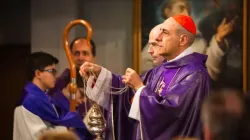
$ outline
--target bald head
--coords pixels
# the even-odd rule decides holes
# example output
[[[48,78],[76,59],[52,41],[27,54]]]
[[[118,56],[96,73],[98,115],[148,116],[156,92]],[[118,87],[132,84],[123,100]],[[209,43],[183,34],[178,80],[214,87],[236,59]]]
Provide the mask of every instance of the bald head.
[[[160,34],[161,24],[157,25],[150,31],[149,38],[149,42],[151,40],[155,40],[158,36]]]
[[[157,25],[151,30],[151,31],[149,35],[149,43],[148,54],[149,52],[152,57],[153,61],[153,65],[156,66],[160,65],[165,59],[163,56],[159,55],[158,51],[159,47],[157,40],[157,38],[161,32],[161,24]]]
[[[39,136],[39,140],[80,140],[78,136],[72,132],[70,131],[65,131],[67,132],[63,131],[61,132],[59,131],[46,131]]]

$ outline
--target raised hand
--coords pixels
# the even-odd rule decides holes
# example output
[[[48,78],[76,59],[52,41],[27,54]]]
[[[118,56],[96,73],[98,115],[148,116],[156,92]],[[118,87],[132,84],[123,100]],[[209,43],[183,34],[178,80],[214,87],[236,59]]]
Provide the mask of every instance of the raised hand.
[[[81,76],[82,76],[87,79],[88,79],[89,76],[93,74],[97,77],[98,77],[101,71],[101,66],[88,62],[85,62],[80,68],[79,72]]]
[[[122,76],[122,82],[123,82],[127,85],[135,90],[137,90],[144,85],[143,84],[143,83],[140,77],[133,69],[129,68],[128,67],[125,73],[126,74]]]
[[[227,24],[226,19],[225,17],[220,24],[217,29],[216,38],[217,41],[219,42],[223,40],[225,36],[229,35],[233,30],[234,23],[237,18],[237,16],[229,22]]]

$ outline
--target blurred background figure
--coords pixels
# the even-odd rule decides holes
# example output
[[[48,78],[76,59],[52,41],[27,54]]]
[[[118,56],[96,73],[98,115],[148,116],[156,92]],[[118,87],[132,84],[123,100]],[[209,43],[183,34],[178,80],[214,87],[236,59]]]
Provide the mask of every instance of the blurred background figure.
[[[203,124],[204,136],[204,140],[234,140],[249,139],[249,133],[250,135],[249,126],[249,100],[250,102],[249,98],[245,98],[244,94],[236,90],[230,89],[222,89],[220,90],[214,91],[205,101],[202,108],[202,115],[201,113]]]
[[[243,42],[243,15],[242,11],[243,1],[233,0],[217,0],[213,2],[217,7],[209,14],[202,19],[201,20],[198,26],[199,30],[209,46],[207,50],[208,59],[207,64],[208,71],[212,81],[212,89],[221,88],[233,88],[242,89],[242,64]]]
[[[39,140],[80,140],[75,134],[70,131],[64,132],[48,131],[46,132],[44,132],[39,138]]]

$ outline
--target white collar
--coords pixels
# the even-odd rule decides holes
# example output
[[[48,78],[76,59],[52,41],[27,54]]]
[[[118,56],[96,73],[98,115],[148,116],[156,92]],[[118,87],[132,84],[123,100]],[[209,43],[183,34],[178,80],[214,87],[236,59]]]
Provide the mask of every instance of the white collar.
[[[188,48],[183,51],[183,52],[173,59],[166,62],[169,62],[176,61],[176,60],[188,55],[193,53],[193,51],[191,47],[188,47]]]

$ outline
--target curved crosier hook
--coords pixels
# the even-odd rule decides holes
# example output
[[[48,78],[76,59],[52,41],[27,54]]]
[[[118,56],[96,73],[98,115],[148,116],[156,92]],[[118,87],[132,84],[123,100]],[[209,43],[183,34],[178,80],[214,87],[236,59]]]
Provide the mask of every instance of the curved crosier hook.
[[[87,36],[87,40],[89,44],[92,37],[92,30],[91,26],[88,22],[84,20],[78,19],[79,20],[74,20],[72,21],[65,27],[63,35],[63,40],[64,48],[70,67],[70,74],[71,80],[69,92],[70,92],[70,111],[74,112],[76,109],[76,94],[77,90],[76,77],[76,68],[71,56],[71,52],[69,47],[68,38],[69,32],[72,27],[80,24],[86,27],[88,32]]]

